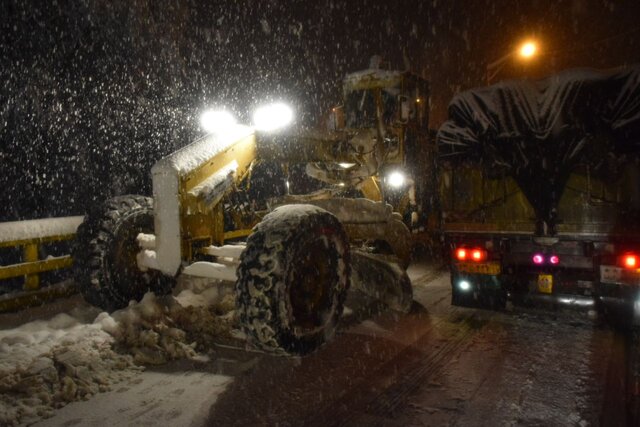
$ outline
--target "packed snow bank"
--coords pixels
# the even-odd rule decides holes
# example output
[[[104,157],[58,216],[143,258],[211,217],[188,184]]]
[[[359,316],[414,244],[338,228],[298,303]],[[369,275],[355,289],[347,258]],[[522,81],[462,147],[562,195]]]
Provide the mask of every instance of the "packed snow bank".
[[[176,289],[176,296],[157,297],[150,292],[138,303],[133,302],[125,309],[109,314],[104,312],[99,314],[92,323],[81,322],[79,315],[60,314],[47,321],[34,321],[0,333],[0,425],[14,425],[33,422],[39,418],[52,416],[54,410],[76,400],[86,400],[97,393],[107,391],[115,384],[136,375],[142,366],[163,364],[170,360],[185,358],[204,358],[200,352],[209,347],[215,338],[229,334],[234,321],[232,293],[221,287],[205,285],[203,281],[194,281]]]
[[[29,423],[39,418],[52,415],[53,410],[75,400],[86,399],[99,392],[108,390],[109,385],[127,378],[135,373],[133,359],[130,355],[116,353],[112,348],[114,339],[97,324],[81,324],[74,318],[66,314],[61,314],[46,322],[40,321],[28,323],[17,328],[0,332],[0,425],[15,425],[19,423]]]

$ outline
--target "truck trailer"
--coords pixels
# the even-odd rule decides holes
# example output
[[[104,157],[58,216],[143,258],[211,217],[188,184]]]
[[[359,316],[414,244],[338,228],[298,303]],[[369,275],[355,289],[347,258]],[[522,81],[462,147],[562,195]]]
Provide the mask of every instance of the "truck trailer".
[[[566,71],[542,80],[509,81],[460,93],[450,102],[448,119],[440,128],[437,135],[440,225],[451,268],[452,304],[503,309],[508,300],[521,304],[536,303],[590,307],[603,312],[620,325],[640,325],[640,66],[604,71],[583,69]]]

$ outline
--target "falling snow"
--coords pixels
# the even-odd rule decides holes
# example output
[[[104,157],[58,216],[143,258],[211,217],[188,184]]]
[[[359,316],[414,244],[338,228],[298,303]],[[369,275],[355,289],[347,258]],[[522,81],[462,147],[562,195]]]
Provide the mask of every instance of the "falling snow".
[[[217,2],[156,4],[145,0],[106,2],[81,1],[69,3],[8,0],[0,8],[0,80],[0,161],[3,171],[0,188],[0,221],[84,214],[90,206],[117,194],[150,194],[149,170],[157,159],[201,136],[197,118],[205,108],[224,105],[243,122],[248,122],[252,108],[268,99],[285,99],[295,105],[303,124],[316,125],[319,115],[340,101],[339,81],[346,74],[366,67],[371,56],[378,53],[390,67],[403,70],[405,53],[413,70],[426,76],[432,83],[432,126],[437,126],[454,91],[483,84],[486,64],[503,56],[524,34],[541,34],[553,55],[530,69],[506,63],[500,76],[540,75],[575,66],[612,67],[638,60],[640,47],[632,30],[636,26],[633,2],[589,1],[558,2],[541,9],[535,2],[488,1],[466,2],[417,1],[395,2],[325,0],[311,3],[303,1],[271,1],[252,4],[227,0]]]

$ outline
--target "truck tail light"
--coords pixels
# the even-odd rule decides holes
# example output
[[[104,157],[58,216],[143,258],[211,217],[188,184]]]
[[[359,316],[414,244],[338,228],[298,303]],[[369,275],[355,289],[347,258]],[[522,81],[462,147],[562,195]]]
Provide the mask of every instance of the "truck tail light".
[[[476,248],[471,251],[471,259],[476,262],[480,262],[486,259],[487,257],[487,253],[486,251],[481,249]]]
[[[534,264],[540,265],[544,263],[544,256],[541,254],[538,253],[533,255],[532,260]]]
[[[466,260],[467,256],[467,250],[464,248],[461,248],[457,249],[455,254],[457,259],[460,261],[462,261]]]
[[[639,260],[637,255],[632,253],[628,253],[622,256],[622,265],[623,267],[631,269],[635,269],[639,267]]]
[[[560,260],[558,256],[556,255],[551,255],[549,259],[549,262],[554,265],[555,265],[559,264]]]
[[[466,261],[481,262],[487,259],[488,255],[486,250],[479,248],[458,248],[455,252],[455,258],[459,261]]]

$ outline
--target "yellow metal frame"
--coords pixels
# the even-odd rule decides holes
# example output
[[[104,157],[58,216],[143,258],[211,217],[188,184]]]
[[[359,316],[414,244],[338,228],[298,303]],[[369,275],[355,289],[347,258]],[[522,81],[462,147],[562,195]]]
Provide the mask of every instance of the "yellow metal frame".
[[[208,246],[213,244],[222,245],[226,239],[247,236],[252,230],[239,230],[225,233],[223,207],[222,202],[209,207],[203,200],[188,193],[195,187],[234,161],[238,164],[234,177],[236,183],[243,179],[249,171],[252,163],[256,157],[256,139],[254,133],[238,141],[222,152],[216,155],[189,173],[180,177],[180,185],[179,189],[180,195],[182,250],[183,259],[191,261],[197,252],[197,246]]]
[[[241,229],[243,230],[239,230],[229,231],[224,233],[224,240],[229,240],[233,239],[246,237],[250,235],[252,233],[252,229]]]
[[[25,259],[26,262],[23,263],[0,267],[0,280],[22,276],[26,276],[25,287],[27,289],[37,289],[39,286],[39,280],[38,273],[70,267],[72,264],[72,260],[71,256],[67,255],[45,260],[41,260]],[[28,280],[30,279],[37,279],[35,280]]]
[[[34,290],[39,289],[40,283],[39,273],[61,269],[70,267],[73,262],[71,256],[69,255],[43,260],[39,260],[39,247],[41,244],[59,241],[70,240],[74,238],[76,234],[68,234],[64,235],[57,235],[31,239],[24,239],[2,242],[0,242],[0,248],[11,247],[22,247],[23,257],[23,262],[18,264],[0,266],[0,280],[4,280],[24,276],[24,290]]]
[[[360,184],[360,188],[365,197],[371,200],[378,202],[382,201],[382,193],[379,186],[374,177],[370,177],[364,181]]]

